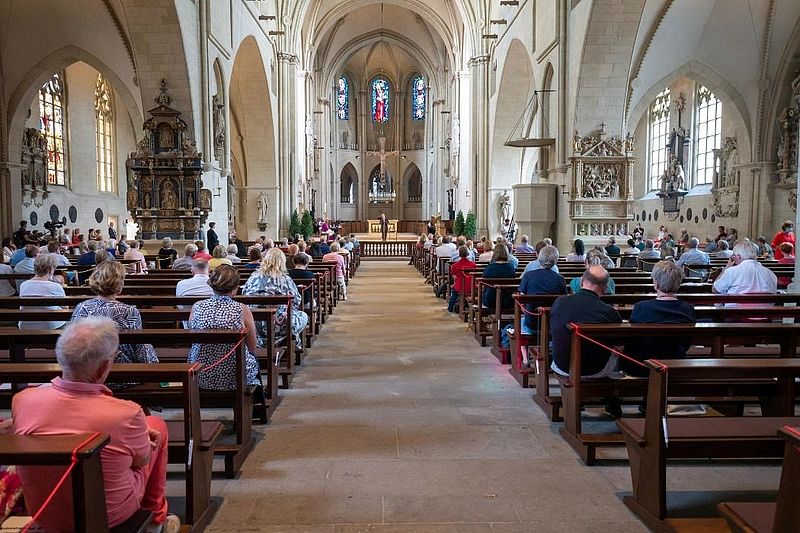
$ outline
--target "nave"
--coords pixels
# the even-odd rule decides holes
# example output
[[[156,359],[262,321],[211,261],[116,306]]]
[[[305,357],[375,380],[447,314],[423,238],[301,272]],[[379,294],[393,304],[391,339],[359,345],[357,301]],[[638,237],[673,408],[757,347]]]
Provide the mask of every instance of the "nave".
[[[451,316],[414,269],[399,261],[364,261],[350,284],[348,301],[332,318],[287,392],[269,426],[253,426],[262,436],[236,480],[214,479],[213,491],[226,499],[208,531],[356,532],[591,531],[647,531],[640,521],[622,504],[621,497],[632,489],[627,461],[607,462],[603,466],[585,467],[547,418],[532,401],[530,389],[522,389],[499,362],[464,330],[464,323]],[[713,467],[675,466],[670,477],[670,491],[775,490],[780,472],[780,466],[757,467],[736,465]],[[678,492],[678,497],[696,503],[698,498]],[[624,449],[610,452],[624,459]]]

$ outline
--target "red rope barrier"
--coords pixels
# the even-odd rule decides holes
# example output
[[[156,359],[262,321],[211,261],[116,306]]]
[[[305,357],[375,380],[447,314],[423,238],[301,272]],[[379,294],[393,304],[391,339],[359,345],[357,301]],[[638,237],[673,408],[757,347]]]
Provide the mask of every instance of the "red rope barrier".
[[[542,308],[537,308],[537,310],[536,311],[532,311],[528,310],[525,304],[523,304],[517,300],[516,299],[516,303],[519,307],[521,311],[525,314],[529,316],[535,316],[540,317],[542,314]]]
[[[242,337],[232,348],[232,349],[221,358],[212,364],[204,367],[198,371],[199,373],[203,373],[208,371],[220,365],[232,356],[245,340],[247,331],[247,329],[243,329],[241,332]]]
[[[28,532],[51,502],[58,491],[61,488],[68,477],[77,464],[78,460],[77,455],[80,449],[100,435],[98,431],[86,439],[73,448],[71,462],[67,469],[38,510],[33,516],[30,522],[22,529],[22,533]]]
[[[647,366],[643,362],[625,354],[622,352],[612,347],[606,345],[581,333],[578,324],[574,323],[570,323],[570,325],[573,329],[574,334],[579,337],[596,345],[609,351],[613,354],[623,358],[640,366],[647,368]],[[663,363],[657,362],[661,370],[668,368]]]

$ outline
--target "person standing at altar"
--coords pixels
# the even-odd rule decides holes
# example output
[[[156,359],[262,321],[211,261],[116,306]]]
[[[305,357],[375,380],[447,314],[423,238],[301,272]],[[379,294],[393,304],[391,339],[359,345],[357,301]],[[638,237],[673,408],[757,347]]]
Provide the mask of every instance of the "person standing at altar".
[[[387,218],[384,212],[382,212],[379,221],[382,239],[382,241],[386,241],[389,228],[389,223]]]

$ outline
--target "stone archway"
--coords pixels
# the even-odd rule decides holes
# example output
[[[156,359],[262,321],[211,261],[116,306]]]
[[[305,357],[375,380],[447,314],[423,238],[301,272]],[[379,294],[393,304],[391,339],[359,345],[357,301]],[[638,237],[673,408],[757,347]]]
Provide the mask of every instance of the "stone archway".
[[[510,147],[504,145],[524,111],[527,104],[528,96],[534,86],[533,69],[527,50],[521,41],[515,39],[510,46],[503,66],[500,84],[496,98],[491,157],[491,183],[488,198],[489,205],[487,225],[490,235],[496,234],[500,224],[500,216],[497,210],[498,199],[504,190],[511,190],[512,185],[519,183],[523,170],[523,149]]]
[[[256,41],[251,35],[242,41],[235,58],[228,91],[230,115],[230,137],[232,164],[237,180],[238,207],[234,224],[239,236],[249,240],[265,232],[258,230],[257,199],[263,191],[268,197],[268,218],[266,232],[277,238],[281,209],[278,192],[276,152],[272,106],[264,62]]]

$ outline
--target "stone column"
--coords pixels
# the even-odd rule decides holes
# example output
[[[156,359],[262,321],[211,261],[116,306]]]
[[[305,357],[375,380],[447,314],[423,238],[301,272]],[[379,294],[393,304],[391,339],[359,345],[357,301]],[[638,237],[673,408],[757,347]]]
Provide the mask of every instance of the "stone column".
[[[273,207],[278,219],[275,238],[286,232],[291,212],[295,207],[297,170],[296,165],[297,150],[296,133],[298,128],[296,110],[296,90],[298,57],[292,54],[284,52],[278,52],[278,101],[279,127],[277,133],[279,152],[277,205]]]
[[[402,154],[405,134],[405,117],[404,112],[406,104],[404,97],[404,91],[398,89],[395,93],[395,100],[396,104],[393,112],[395,122],[394,143],[393,150]],[[395,169],[395,176],[393,180],[393,189],[396,195],[395,206],[391,214],[399,220],[403,220],[404,208],[404,177],[402,173],[402,164],[401,157],[399,156],[394,158],[395,162],[393,166]]]
[[[473,202],[477,219],[478,235],[488,235],[489,222],[489,203],[488,186],[490,182],[490,171],[489,150],[490,146],[489,129],[489,104],[490,98],[489,83],[490,79],[489,68],[489,55],[481,55],[470,59],[468,65],[472,80],[472,96],[474,100],[472,107],[472,127],[473,137],[471,146],[475,164],[475,172],[472,178]]]
[[[367,221],[369,200],[368,174],[371,169],[367,168],[366,159],[366,152],[368,148],[368,125],[371,121],[370,106],[367,89],[359,91],[358,116],[357,120],[359,124],[358,142],[359,158],[361,162],[357,186],[358,194],[357,218],[363,221]]]
[[[789,286],[789,292],[800,292],[800,277],[798,277],[798,272],[800,268],[800,260],[796,252],[795,270],[792,282]],[[796,159],[797,163],[796,176],[796,193],[800,195],[800,142],[796,142],[797,146],[797,152],[798,158]],[[795,234],[797,234],[798,229],[800,226],[800,205],[796,205],[795,210]],[[800,118],[798,118],[798,126],[800,126]],[[795,197],[800,199],[800,196]]]

